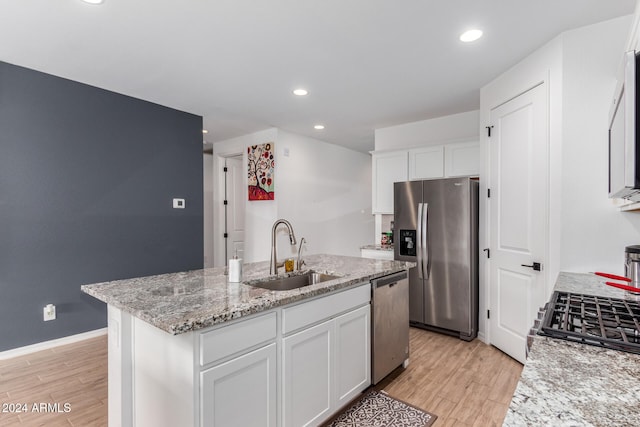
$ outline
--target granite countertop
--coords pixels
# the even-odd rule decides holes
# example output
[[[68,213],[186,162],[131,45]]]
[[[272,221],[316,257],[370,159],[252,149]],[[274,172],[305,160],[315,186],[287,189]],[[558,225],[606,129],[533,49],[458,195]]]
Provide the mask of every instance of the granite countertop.
[[[370,245],[361,246],[361,249],[368,250],[391,251],[395,250],[393,244],[390,245],[372,244]]]
[[[311,255],[304,258],[306,268],[341,276],[340,278],[288,291],[272,291],[245,284],[244,282],[269,277],[269,262],[248,263],[243,266],[243,283],[228,283],[224,267],[212,268],[86,285],[81,286],[82,291],[106,303],[131,314],[173,335],[196,330],[248,315],[352,286],[375,278],[414,267],[415,263],[330,255]]]
[[[536,336],[506,416],[503,426],[637,426],[640,421],[640,355],[557,339],[540,336]],[[606,280],[592,274],[560,273],[554,290],[572,292],[604,297],[629,298],[624,291],[603,284]]]

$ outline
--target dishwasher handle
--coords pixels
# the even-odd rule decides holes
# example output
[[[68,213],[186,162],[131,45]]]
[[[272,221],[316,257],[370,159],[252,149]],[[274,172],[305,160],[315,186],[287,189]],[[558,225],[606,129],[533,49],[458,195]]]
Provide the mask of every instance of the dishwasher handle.
[[[371,280],[372,286],[375,288],[384,286],[397,283],[401,280],[408,278],[406,270],[401,272],[395,273]]]

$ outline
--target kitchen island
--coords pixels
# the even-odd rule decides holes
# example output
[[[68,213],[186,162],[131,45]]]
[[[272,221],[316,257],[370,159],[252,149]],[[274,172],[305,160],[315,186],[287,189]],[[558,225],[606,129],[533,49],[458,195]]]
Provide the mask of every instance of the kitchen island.
[[[640,422],[640,355],[542,336],[534,336],[534,341],[520,378],[503,425],[512,427],[529,426],[637,426]],[[554,290],[598,296],[625,299],[625,291],[604,285],[605,280],[592,274],[560,273]]]
[[[339,277],[322,282],[287,291],[273,291],[250,285],[269,276],[269,262],[245,264],[243,283],[229,283],[222,267],[87,285],[82,286],[83,291],[108,304],[109,362],[109,425],[114,426],[158,426],[243,425],[290,426],[321,423],[369,386],[371,381],[370,320],[371,279],[409,269],[412,263],[327,255],[313,255],[305,258],[307,269]]]

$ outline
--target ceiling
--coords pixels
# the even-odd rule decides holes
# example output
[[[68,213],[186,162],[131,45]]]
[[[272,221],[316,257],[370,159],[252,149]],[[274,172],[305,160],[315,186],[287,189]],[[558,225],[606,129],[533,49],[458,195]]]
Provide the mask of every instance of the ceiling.
[[[13,63],[204,116],[205,141],[214,142],[272,127],[283,129],[361,151],[373,150],[374,129],[478,109],[480,87],[565,30],[633,13],[635,0],[221,0],[106,0],[99,7],[76,0],[0,0],[0,60]],[[473,26],[484,31],[484,37],[468,45],[458,41],[459,34]],[[302,86],[310,92],[306,97],[296,97],[291,90]],[[327,126],[321,131],[312,129],[317,122]]]

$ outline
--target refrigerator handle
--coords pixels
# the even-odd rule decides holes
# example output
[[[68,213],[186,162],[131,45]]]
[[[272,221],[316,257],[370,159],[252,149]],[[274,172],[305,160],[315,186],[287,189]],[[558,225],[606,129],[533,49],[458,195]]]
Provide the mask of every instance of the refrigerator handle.
[[[419,279],[423,279],[423,265],[422,242],[422,233],[423,229],[422,225],[423,221],[422,222],[423,214],[423,203],[419,203],[418,206],[417,236],[416,243],[417,247],[418,275]]]
[[[429,215],[429,207],[428,203],[424,203],[423,213],[422,222],[423,220],[422,231],[422,240],[421,244],[423,248],[424,257],[422,263],[424,270],[423,275],[425,279],[429,279],[431,263],[429,247],[429,229],[428,225]]]

